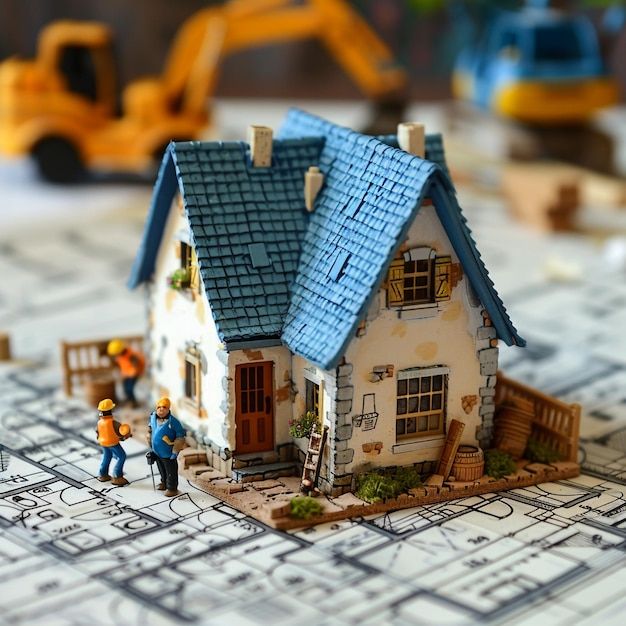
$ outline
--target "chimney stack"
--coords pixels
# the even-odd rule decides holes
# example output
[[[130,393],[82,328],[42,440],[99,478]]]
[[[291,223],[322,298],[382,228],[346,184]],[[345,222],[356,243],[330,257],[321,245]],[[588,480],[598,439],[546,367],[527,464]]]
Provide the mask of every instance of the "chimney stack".
[[[249,126],[247,135],[253,167],[271,167],[272,153],[273,132],[271,128],[263,126]]]
[[[413,155],[421,158],[425,158],[425,129],[423,124],[415,123],[402,123],[398,125],[398,130],[397,134],[399,146],[401,149]]]
[[[323,183],[324,177],[317,166],[310,166],[308,170],[305,174],[305,185],[304,189],[305,197],[305,205],[308,211],[312,212],[316,197]]]

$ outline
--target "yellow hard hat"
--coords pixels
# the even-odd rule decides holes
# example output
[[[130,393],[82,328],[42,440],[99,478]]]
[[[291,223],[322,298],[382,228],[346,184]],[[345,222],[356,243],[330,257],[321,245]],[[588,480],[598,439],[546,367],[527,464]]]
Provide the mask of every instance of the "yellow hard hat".
[[[159,399],[157,403],[156,404],[156,409],[160,406],[165,406],[169,410],[171,406],[170,399],[166,397],[162,397],[164,398]]]
[[[114,339],[109,342],[107,348],[107,353],[111,356],[115,356],[122,353],[125,348],[124,342],[118,339]]]
[[[115,405],[112,400],[107,398],[101,401],[100,402],[98,406],[98,411],[104,412],[107,411],[111,411],[115,406]]]

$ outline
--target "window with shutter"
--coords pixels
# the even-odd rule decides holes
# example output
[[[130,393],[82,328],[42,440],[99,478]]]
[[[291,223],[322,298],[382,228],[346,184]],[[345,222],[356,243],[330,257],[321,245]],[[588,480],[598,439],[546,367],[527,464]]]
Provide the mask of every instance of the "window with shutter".
[[[451,295],[451,272],[452,264],[450,256],[436,256],[435,251],[428,247],[418,247],[410,250],[403,254],[403,258],[393,260],[388,271],[387,290],[387,307],[401,307],[411,305],[427,304],[450,299]]]

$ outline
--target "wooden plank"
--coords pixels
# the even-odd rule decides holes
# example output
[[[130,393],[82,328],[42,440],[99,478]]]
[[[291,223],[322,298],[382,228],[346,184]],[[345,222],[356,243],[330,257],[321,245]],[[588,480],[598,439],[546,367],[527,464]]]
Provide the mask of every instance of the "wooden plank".
[[[444,480],[448,478],[451,470],[464,428],[465,424],[455,419],[451,419],[450,426],[446,438],[445,444],[440,457],[438,468],[436,474],[444,477]]]

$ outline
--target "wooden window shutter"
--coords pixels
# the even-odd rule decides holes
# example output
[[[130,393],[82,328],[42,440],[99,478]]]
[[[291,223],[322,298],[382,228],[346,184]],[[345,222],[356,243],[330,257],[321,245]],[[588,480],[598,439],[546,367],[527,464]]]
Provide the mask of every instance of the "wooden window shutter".
[[[189,270],[190,272],[190,288],[199,293],[200,289],[200,281],[198,263],[197,257],[194,249],[192,247],[191,252],[191,258]]]
[[[449,300],[451,296],[451,279],[450,281],[451,265],[452,265],[450,256],[442,256],[436,258],[435,263],[434,292],[435,301]]]
[[[387,301],[387,306],[402,306],[404,303],[404,259],[397,259],[391,262],[388,274]]]

